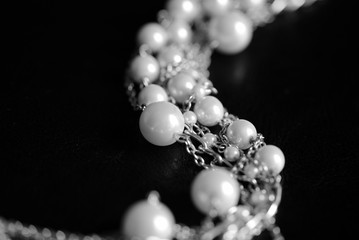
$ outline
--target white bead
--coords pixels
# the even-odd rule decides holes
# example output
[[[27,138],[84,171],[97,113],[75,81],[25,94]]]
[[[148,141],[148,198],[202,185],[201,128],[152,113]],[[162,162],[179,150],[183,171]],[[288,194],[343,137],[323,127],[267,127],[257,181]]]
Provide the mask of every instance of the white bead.
[[[190,25],[186,22],[182,20],[178,19],[176,20],[175,20],[168,26],[167,31],[171,40],[176,43],[188,43],[191,41],[192,37],[192,31]]]
[[[255,165],[251,164],[247,164],[244,168],[244,172],[246,176],[252,179],[256,178],[257,174],[258,176],[259,170]]]
[[[253,32],[253,27],[251,22],[243,13],[237,12],[230,12],[226,14],[213,18],[210,23],[209,30],[209,34],[211,39],[218,44],[217,50],[223,53],[230,54],[235,54],[240,52],[244,50],[249,44],[252,38]]]
[[[165,101],[169,100],[168,99],[168,97],[166,91],[160,86],[156,84],[151,84],[146,87],[142,89],[140,93],[139,92],[138,101],[139,105],[148,105],[154,102]]]
[[[228,126],[226,134],[230,143],[234,144],[240,148],[241,149],[246,149],[250,147],[251,141],[255,139],[257,136],[257,132],[255,126],[250,122],[246,120],[242,119],[238,119],[234,121]]]
[[[218,124],[223,117],[224,113],[224,109],[222,104],[216,97],[210,96],[206,96],[196,103],[194,107],[194,111],[196,114],[199,122],[204,125],[209,127]]]
[[[217,16],[226,13],[231,6],[231,0],[205,0],[203,1],[202,2],[202,6],[205,12],[210,16]]]
[[[195,19],[200,13],[200,6],[197,0],[169,0],[167,3],[166,7],[171,16],[176,19],[181,19],[187,21],[191,21]]]
[[[216,167],[211,169],[204,170],[199,173],[194,180],[192,184],[191,191],[191,196],[195,206],[203,213],[208,214],[214,210],[220,215],[225,214],[229,209],[237,204],[239,200],[240,192],[240,187],[238,181],[234,178],[232,176],[230,172],[224,169]]]
[[[160,69],[159,63],[158,62],[153,56],[149,55],[144,55],[146,56],[136,56],[132,61],[130,65],[130,73],[134,81],[139,82],[137,83],[142,83],[144,79],[148,79],[149,83],[154,81],[155,80],[159,77]]]
[[[194,87],[193,92],[195,96],[196,100],[200,100],[201,99],[207,95],[207,91],[205,86],[202,85],[204,84],[198,84]]]
[[[271,171],[273,175],[277,175],[283,170],[285,163],[285,158],[283,152],[277,147],[273,145],[266,145],[259,149],[255,156],[255,159],[262,163]]]
[[[173,215],[171,211],[165,205],[160,202],[156,202],[145,200],[136,203],[129,208],[125,214],[123,220],[122,231],[124,235],[130,239],[148,239],[152,238],[159,239],[171,239],[174,233],[175,220]]]
[[[166,31],[160,24],[156,23],[148,23],[143,26],[140,29],[137,36],[137,40],[140,45],[144,44],[148,46],[152,51],[156,52],[160,49],[166,45],[168,39],[168,35]]]
[[[168,64],[177,65],[182,61],[184,56],[183,52],[179,49],[175,47],[172,47],[168,46],[170,47],[165,47],[160,50],[157,57],[158,61],[160,64],[160,66],[167,66]]]
[[[225,149],[224,154],[224,155],[227,160],[232,162],[238,159],[240,155],[240,153],[237,147],[231,146],[229,146]]]
[[[255,205],[261,205],[265,204],[268,200],[268,198],[267,194],[260,191],[254,191],[251,196],[250,198],[251,202]]]
[[[184,129],[184,119],[182,114],[178,107],[171,103],[167,102],[155,102],[148,105],[142,113],[140,117],[139,123],[141,132],[145,139],[151,143],[155,145],[162,146],[166,146],[171,144],[176,141],[176,134],[182,133]]]
[[[184,119],[186,124],[192,125],[196,123],[197,121],[197,117],[193,111],[188,111],[184,113],[183,112]]]
[[[184,103],[190,96],[193,93],[193,89],[196,84],[196,81],[189,75],[183,72],[179,73],[169,80],[167,87],[170,95],[179,103]]]
[[[216,143],[217,139],[216,135],[215,135],[211,133],[206,133],[202,138],[205,143],[206,143],[208,147],[210,147]]]

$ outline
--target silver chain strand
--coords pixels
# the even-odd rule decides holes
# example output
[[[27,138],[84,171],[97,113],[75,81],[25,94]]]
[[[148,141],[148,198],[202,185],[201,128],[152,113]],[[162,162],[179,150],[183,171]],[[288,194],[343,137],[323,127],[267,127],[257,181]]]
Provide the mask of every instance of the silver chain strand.
[[[228,127],[237,117],[227,112],[219,124],[221,128],[216,135],[216,142],[210,146],[202,139],[204,135],[211,132],[208,128],[197,123],[190,125],[186,124],[184,132],[177,136],[177,141],[184,144],[186,150],[193,158],[196,165],[205,169],[217,166],[226,168],[233,173],[241,184],[241,201],[245,203],[252,192],[258,190],[269,194],[270,205],[264,208],[255,209],[256,214],[247,217],[245,221],[237,216],[240,211],[241,206],[233,207],[226,218],[219,223],[215,223],[210,217],[203,222],[201,226],[195,228],[180,224],[175,225],[174,239],[181,240],[210,240],[220,237],[224,240],[250,240],[254,236],[258,235],[266,228],[274,240],[284,240],[279,227],[275,223],[275,215],[281,199],[282,191],[280,176],[274,177],[270,175],[267,168],[254,159],[255,153],[265,144],[263,135],[258,134],[257,138],[253,140],[249,149],[245,151],[240,150],[240,159],[234,163],[227,160],[223,157],[224,149],[230,145],[225,133]],[[208,69],[214,45],[203,43],[203,39],[199,39],[196,43],[178,48],[184,52],[184,60],[176,65],[168,65],[161,69],[159,84],[163,86],[180,71],[193,69],[200,73],[197,80],[205,86],[207,95],[216,94],[217,90],[213,86],[212,82],[208,80],[209,74]],[[0,217],[0,240],[10,240],[14,239],[31,240],[127,240],[122,236],[115,236],[84,235],[46,228],[42,228],[32,225],[26,225],[18,221],[12,221]],[[302,7],[309,6],[318,0],[264,0],[265,4],[260,7],[254,7],[244,3],[249,1],[241,0],[233,0],[233,7],[245,13],[250,19],[255,27],[262,26],[274,20],[275,16],[284,11],[294,11]],[[129,101],[134,110],[144,111],[145,105],[138,105],[138,92],[149,84],[146,78],[138,87],[126,74],[125,85]],[[244,173],[244,167],[249,161],[259,168],[259,175],[254,179],[247,177]],[[167,11],[163,10],[158,13],[158,21],[165,26],[170,21]],[[192,96],[182,105],[182,112],[190,110],[196,97]],[[150,50],[142,45],[139,50],[140,55],[152,54]],[[206,31],[200,24],[199,31]],[[175,103],[174,99],[170,97],[169,102]],[[199,33],[196,37],[202,37]]]

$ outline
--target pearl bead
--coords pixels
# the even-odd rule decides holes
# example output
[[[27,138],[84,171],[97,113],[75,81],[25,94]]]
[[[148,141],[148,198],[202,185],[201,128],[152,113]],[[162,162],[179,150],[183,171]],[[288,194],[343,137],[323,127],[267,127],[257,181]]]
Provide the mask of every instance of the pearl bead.
[[[160,67],[158,62],[153,56],[149,55],[144,55],[146,56],[138,56],[133,59],[130,65],[130,73],[134,81],[139,82],[137,83],[142,83],[144,79],[146,79],[150,82],[152,82],[158,78],[159,76],[160,71]]]
[[[175,47],[164,47],[166,48],[162,48],[159,52],[157,58],[161,66],[167,66],[168,64],[177,65],[183,60],[184,55],[182,51]]]
[[[215,16],[223,14],[231,7],[231,1],[229,0],[205,0],[203,1],[202,2],[202,6],[204,10],[207,14],[211,16]]]
[[[184,129],[184,119],[182,114],[178,107],[171,103],[167,102],[154,102],[147,106],[141,115],[139,123],[141,132],[145,139],[151,143],[155,145],[162,146],[166,146],[171,144],[176,141],[176,134],[182,133]]]
[[[130,239],[148,239],[152,238],[161,239],[171,239],[173,235],[174,231],[175,221],[174,217],[171,211],[165,205],[160,202],[156,202],[145,200],[136,203],[129,208],[125,214],[123,219],[123,223],[122,230],[124,235]]]
[[[148,105],[154,102],[167,101],[168,99],[168,97],[166,91],[160,86],[156,84],[151,84],[144,88],[143,88],[139,94],[138,99],[138,103],[141,105]]]
[[[195,19],[200,13],[200,6],[197,0],[169,0],[167,3],[166,7],[171,16],[176,19],[181,19],[187,21],[191,21]]]
[[[251,21],[243,14],[237,11],[236,12],[232,12],[216,17],[211,20],[209,28],[209,32],[210,38],[218,44],[217,50],[223,53],[230,54],[235,54],[240,52],[246,48],[249,44],[252,38],[253,32],[253,27]]]
[[[246,176],[252,179],[256,178],[257,174],[258,176],[259,170],[255,165],[251,164],[247,164],[244,168],[244,172]]]
[[[224,155],[227,160],[232,162],[238,159],[240,155],[240,153],[237,147],[231,146],[229,146],[225,149],[224,154]]]
[[[194,94],[196,99],[199,100],[206,96],[207,93],[205,85],[204,87],[203,84],[198,84],[194,87],[193,92]]]
[[[196,103],[194,107],[194,111],[196,114],[199,122],[204,125],[207,126],[213,126],[219,123],[222,118],[223,118],[224,113],[224,109],[222,104],[216,97],[210,96],[206,96]]]
[[[268,196],[264,193],[260,191],[254,191],[251,196],[250,199],[251,202],[256,205],[260,205],[265,204],[268,200]]]
[[[197,122],[197,118],[196,114],[192,111],[188,111],[184,113],[183,114],[185,123],[189,125],[192,125],[196,123]]]
[[[189,75],[185,73],[181,72],[169,80],[167,87],[170,95],[177,101],[175,102],[183,103],[189,98],[193,91],[194,86],[196,85],[196,81]]]
[[[240,192],[240,187],[238,181],[234,178],[232,176],[230,172],[224,169],[216,167],[211,169],[204,170],[199,173],[194,180],[191,187],[191,196],[195,206],[199,209],[202,213],[207,214],[214,210],[220,215],[225,214],[229,209],[237,204],[239,200]]]
[[[146,44],[152,51],[156,52],[164,46],[166,45],[168,39],[168,35],[166,31],[160,24],[156,23],[148,23],[143,26],[140,29],[138,33],[137,38],[139,45]]]
[[[283,152],[277,147],[273,145],[266,145],[259,149],[255,156],[255,159],[262,163],[267,167],[269,171],[271,171],[273,175],[277,175],[281,172],[284,167],[285,163],[285,158]]]
[[[176,43],[188,43],[191,41],[192,37],[192,31],[190,25],[186,22],[182,20],[178,19],[174,21],[168,26],[167,31],[171,40]]]
[[[251,141],[257,137],[257,133],[256,129],[253,124],[246,120],[242,119],[239,119],[234,121],[228,126],[226,134],[230,143],[237,145],[240,149],[246,149],[250,147],[251,143]]]
[[[209,147],[215,144],[217,140],[217,139],[216,135],[215,135],[211,133],[206,133],[202,138],[203,140],[207,145]]]

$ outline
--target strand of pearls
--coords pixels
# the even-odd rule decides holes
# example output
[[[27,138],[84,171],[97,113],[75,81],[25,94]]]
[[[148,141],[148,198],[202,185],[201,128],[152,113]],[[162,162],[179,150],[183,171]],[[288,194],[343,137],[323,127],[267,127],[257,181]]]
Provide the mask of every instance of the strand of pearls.
[[[0,217],[0,240],[9,240],[13,238],[40,240],[81,240],[146,239],[208,240],[219,238],[226,240],[249,240],[267,229],[276,240],[284,239],[275,223],[275,217],[281,198],[281,180],[280,173],[284,167],[285,159],[283,152],[275,145],[266,145],[263,137],[250,122],[229,114],[220,101],[214,96],[217,92],[210,80],[208,70],[211,54],[215,50],[225,54],[237,54],[244,50],[251,42],[253,30],[257,27],[271,22],[277,14],[287,10],[293,11],[312,4],[317,0],[168,0],[165,9],[158,12],[158,22],[147,23],[138,32],[138,54],[131,59],[125,83],[130,102],[135,109],[142,111],[139,124],[141,133],[150,143],[160,146],[167,146],[177,142],[185,144],[187,152],[193,156],[195,163],[203,169],[192,182],[191,194],[195,207],[206,216],[203,222],[197,227],[190,227],[175,222],[175,218],[170,209],[159,200],[159,194],[155,191],[150,193],[146,199],[133,204],[127,211],[123,219],[123,225],[119,236],[82,235],[22,224],[18,221],[9,221]],[[210,128],[219,126],[220,130],[216,132]]]

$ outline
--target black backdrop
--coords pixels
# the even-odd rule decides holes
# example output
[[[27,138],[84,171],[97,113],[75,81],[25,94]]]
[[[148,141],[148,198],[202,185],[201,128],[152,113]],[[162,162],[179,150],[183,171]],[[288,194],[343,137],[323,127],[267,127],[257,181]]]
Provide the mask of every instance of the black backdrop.
[[[132,110],[126,97],[122,78],[135,45],[134,39],[137,29],[146,22],[155,20],[157,11],[163,7],[164,1],[82,1],[29,1],[6,8],[5,33],[2,38],[8,41],[2,47],[11,53],[6,55],[5,74],[1,79],[0,118],[0,216],[41,226],[83,233],[107,233],[117,229],[123,212],[132,202],[144,198],[150,190],[160,191],[162,201],[172,209],[177,221],[191,225],[198,224],[202,217],[192,205],[189,194],[190,183],[199,170],[180,144],[164,147],[155,147],[146,142],[139,133],[138,124],[139,113]],[[307,9],[281,15],[272,23],[256,30],[253,41],[246,51],[235,56],[214,55],[210,69],[212,81],[219,91],[218,97],[232,114],[251,121],[266,138],[266,142],[279,146],[286,155],[286,164],[283,174],[284,195],[277,219],[286,239],[326,239],[330,237],[341,239],[356,234],[358,210],[358,143],[359,132],[358,115],[359,102],[354,82],[358,80],[357,67],[358,53],[353,35],[358,27],[354,25],[354,7],[347,1],[334,1],[324,0]]]

